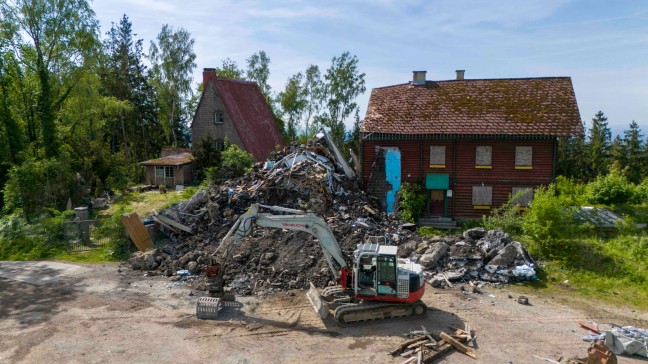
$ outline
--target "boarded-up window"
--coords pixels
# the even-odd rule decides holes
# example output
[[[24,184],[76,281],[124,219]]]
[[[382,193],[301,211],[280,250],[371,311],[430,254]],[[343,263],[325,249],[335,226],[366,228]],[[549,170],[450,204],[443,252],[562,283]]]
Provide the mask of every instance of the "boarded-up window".
[[[492,206],[492,186],[473,186],[472,197],[472,203],[474,207],[481,206]]]
[[[445,158],[446,160],[445,151],[445,146],[430,146],[430,168],[445,168]]]
[[[512,195],[515,199],[515,201],[519,206],[524,207],[528,207],[533,198],[533,189],[524,187],[512,187]],[[518,193],[520,194],[518,197]]]
[[[476,168],[491,168],[492,164],[491,165],[492,155],[492,146],[477,146],[476,149]]]
[[[516,169],[531,169],[532,163],[532,147],[528,146],[517,146],[515,156],[515,165]]]

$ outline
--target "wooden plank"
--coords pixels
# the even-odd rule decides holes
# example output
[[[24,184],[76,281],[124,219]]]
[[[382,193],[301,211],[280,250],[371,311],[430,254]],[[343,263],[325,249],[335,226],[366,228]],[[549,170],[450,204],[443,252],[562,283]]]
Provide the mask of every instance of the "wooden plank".
[[[186,226],[166,217],[160,214],[155,210],[154,209],[153,213],[156,218],[162,222],[168,225],[175,227],[175,228],[186,232],[193,235],[194,234],[192,229]]]
[[[427,337],[423,336],[415,338],[406,341],[400,345],[400,346],[389,353],[391,355],[397,355],[407,348],[410,345],[419,342],[427,341],[428,339]]]
[[[125,227],[128,234],[136,246],[140,251],[145,251],[153,248],[153,244],[148,232],[135,212],[130,214],[122,214],[122,223]]]
[[[440,335],[445,341],[454,347],[461,352],[473,358],[474,359],[476,359],[476,354],[473,349],[462,344],[458,341],[446,333],[441,331]]]
[[[453,349],[453,346],[443,341],[440,342],[440,344],[443,343],[436,352],[433,352],[432,355],[423,358],[422,363],[427,364],[431,363],[438,359],[448,352]]]

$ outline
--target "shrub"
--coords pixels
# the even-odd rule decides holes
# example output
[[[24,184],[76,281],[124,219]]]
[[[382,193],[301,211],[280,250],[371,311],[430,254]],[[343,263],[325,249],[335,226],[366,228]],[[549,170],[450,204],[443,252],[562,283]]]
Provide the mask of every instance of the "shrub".
[[[425,205],[425,196],[423,193],[422,185],[410,183],[403,183],[398,191],[399,199],[399,207],[402,219],[411,223],[416,223],[416,222],[420,216],[422,210]]]
[[[634,187],[621,172],[617,165],[613,165],[607,175],[603,176],[599,175],[596,179],[588,184],[586,188],[587,193],[586,199],[587,203],[608,205],[619,204],[623,204],[629,202],[634,196]]]
[[[533,240],[538,252],[546,257],[550,257],[560,249],[562,243],[574,236],[578,229],[574,219],[574,208],[567,205],[560,198],[556,196],[555,185],[551,184],[548,188],[542,187],[535,190],[534,194],[534,198],[530,205],[530,209],[523,215],[521,225],[522,232]]]
[[[482,219],[482,224],[486,229],[491,230],[500,229],[512,235],[520,234],[522,231],[520,215],[520,205],[516,202],[525,192],[521,191],[514,195],[510,195],[506,203],[492,211],[492,215],[484,215]]]
[[[10,213],[19,209],[23,212],[28,219],[36,216],[45,208],[63,208],[75,183],[75,176],[66,159],[27,160],[22,165],[13,167],[9,173],[8,180],[5,186],[4,195],[4,211]]]
[[[222,159],[218,174],[221,179],[237,178],[249,173],[255,161],[251,154],[246,151],[241,149],[237,144],[229,144],[226,149],[222,152],[221,157]]]

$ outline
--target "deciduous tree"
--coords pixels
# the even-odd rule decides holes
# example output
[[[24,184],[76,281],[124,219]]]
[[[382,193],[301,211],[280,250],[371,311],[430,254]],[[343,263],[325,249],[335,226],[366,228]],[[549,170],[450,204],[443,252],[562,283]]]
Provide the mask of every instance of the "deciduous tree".
[[[188,31],[182,28],[175,30],[166,23],[157,37],[157,42],[151,42],[149,56],[153,65],[152,73],[159,103],[159,115],[169,144],[176,146],[184,143],[184,136],[177,134],[182,134],[187,130],[184,122],[187,118],[187,102],[192,92],[191,86],[193,69],[197,66],[194,62],[196,58],[193,48],[195,42]]]

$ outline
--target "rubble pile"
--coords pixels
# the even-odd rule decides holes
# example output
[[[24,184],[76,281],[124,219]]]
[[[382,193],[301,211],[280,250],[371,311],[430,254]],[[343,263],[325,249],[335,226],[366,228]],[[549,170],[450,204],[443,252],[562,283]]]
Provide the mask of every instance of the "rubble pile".
[[[173,279],[190,281],[195,289],[204,290],[205,282],[201,275],[210,263],[209,258],[225,235],[241,214],[254,202],[314,212],[325,219],[334,233],[342,250],[349,255],[370,236],[384,237],[384,244],[398,245],[401,256],[408,256],[426,267],[429,281],[438,286],[457,279],[473,279],[491,282],[507,282],[512,279],[529,277],[528,272],[519,271],[519,266],[533,268],[533,263],[523,247],[500,231],[468,230],[462,236],[422,238],[413,231],[414,225],[404,223],[395,215],[388,215],[380,210],[379,203],[372,199],[359,188],[354,177],[348,177],[348,171],[325,144],[313,144],[308,147],[294,145],[281,152],[274,152],[265,163],[257,163],[251,172],[241,178],[226,181],[197,192],[192,198],[158,213],[158,214],[190,228],[194,235],[179,230],[170,234],[171,243],[160,249],[136,253],[129,259],[132,268],[158,272]],[[242,240],[227,267],[225,279],[237,294],[268,293],[278,289],[309,288],[309,280],[321,288],[331,283],[332,278],[319,243],[308,233],[257,227],[253,233]],[[439,274],[444,274],[443,283],[439,279]]]
[[[426,270],[426,278],[431,285],[437,287],[449,286],[454,281],[461,281],[466,282],[475,280],[484,282],[499,283],[507,283],[511,281],[535,279],[535,263],[524,247],[518,242],[511,239],[505,232],[498,230],[487,231],[482,227],[466,230],[462,235],[450,237],[438,237],[428,240],[408,242],[400,248],[400,256],[412,259],[422,265]]]

